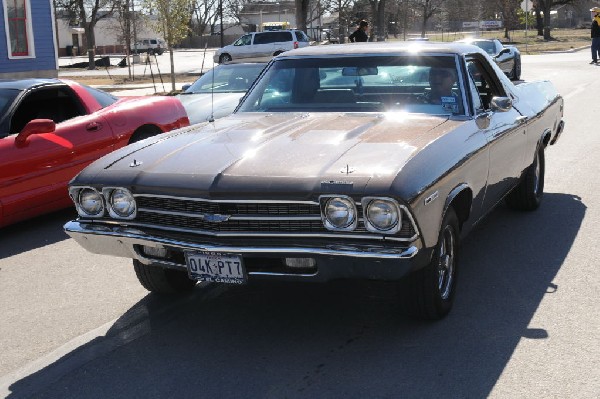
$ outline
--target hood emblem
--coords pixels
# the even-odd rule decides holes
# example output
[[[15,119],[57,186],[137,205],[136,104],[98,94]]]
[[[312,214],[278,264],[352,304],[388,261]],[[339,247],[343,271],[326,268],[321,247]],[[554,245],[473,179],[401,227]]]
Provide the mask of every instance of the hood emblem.
[[[340,173],[344,174],[344,173],[348,175],[354,172],[355,172],[355,168],[349,165],[346,165],[346,167],[341,169],[340,172]]]
[[[133,168],[136,167],[140,166],[144,163],[140,161],[138,161],[134,159],[132,163],[128,166]]]
[[[227,221],[230,219],[231,215],[211,214],[202,214],[202,219],[205,221],[212,223],[219,223]]]

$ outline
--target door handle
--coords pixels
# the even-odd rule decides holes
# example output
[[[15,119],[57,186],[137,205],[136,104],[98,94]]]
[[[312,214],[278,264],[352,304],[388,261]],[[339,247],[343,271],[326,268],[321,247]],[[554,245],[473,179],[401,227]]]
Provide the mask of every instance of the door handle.
[[[524,124],[523,123],[527,122],[528,118],[527,116],[520,116],[516,118],[516,122],[520,124]]]
[[[86,125],[86,130],[89,131],[98,131],[102,128],[102,124],[98,122],[90,122],[90,123]]]

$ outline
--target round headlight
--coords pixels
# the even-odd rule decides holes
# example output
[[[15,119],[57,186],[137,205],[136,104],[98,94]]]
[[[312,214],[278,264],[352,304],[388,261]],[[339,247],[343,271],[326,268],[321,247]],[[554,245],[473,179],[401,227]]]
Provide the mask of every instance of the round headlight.
[[[345,198],[336,197],[328,200],[325,206],[325,216],[331,227],[338,229],[344,229],[352,226],[356,219],[356,208],[353,202],[349,199]]]
[[[91,216],[97,216],[101,215],[104,211],[104,205],[102,195],[97,191],[90,188],[84,188],[79,192],[78,201],[79,207],[86,215]]]
[[[121,189],[116,189],[111,192],[110,198],[110,206],[112,210],[118,217],[122,217],[126,218],[132,215],[136,209],[135,200],[129,191]]]
[[[375,229],[385,231],[393,229],[399,222],[400,215],[397,206],[392,202],[384,200],[373,200],[368,204],[366,214],[368,221]]]

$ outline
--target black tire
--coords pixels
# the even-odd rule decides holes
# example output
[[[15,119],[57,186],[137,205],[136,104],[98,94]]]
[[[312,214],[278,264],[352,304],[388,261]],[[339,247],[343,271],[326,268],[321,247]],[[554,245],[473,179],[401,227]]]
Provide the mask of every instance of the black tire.
[[[219,61],[220,64],[228,62],[232,60],[232,58],[228,53],[227,55],[226,53],[221,55],[220,54]]]
[[[149,54],[147,55],[153,55],[154,54],[154,50],[153,49],[149,49],[147,53]]]
[[[131,137],[128,144],[131,144],[142,140],[159,134],[163,132],[158,127],[154,126],[151,126],[147,125],[149,126],[144,126],[135,131],[133,135]]]
[[[273,55],[274,57],[279,55],[283,53],[283,51],[276,51]]]
[[[520,80],[521,72],[521,62],[520,58],[516,57],[515,62],[513,68],[511,72],[511,79],[515,81],[516,81]]]
[[[438,239],[431,262],[427,266],[408,275],[399,281],[399,291],[400,303],[405,314],[417,319],[430,320],[440,320],[448,314],[452,307],[455,295],[459,248],[459,223],[454,209],[449,207],[443,219]]]
[[[133,260],[134,269],[137,277],[142,286],[151,292],[161,294],[182,294],[190,292],[196,284],[196,281],[189,278],[186,272],[175,270],[162,268],[157,266],[143,264],[137,260]]]
[[[527,168],[519,183],[506,197],[506,202],[509,207],[516,210],[531,211],[536,210],[540,205],[543,197],[544,187],[545,163],[544,150],[544,146],[540,145],[536,152],[533,163]]]

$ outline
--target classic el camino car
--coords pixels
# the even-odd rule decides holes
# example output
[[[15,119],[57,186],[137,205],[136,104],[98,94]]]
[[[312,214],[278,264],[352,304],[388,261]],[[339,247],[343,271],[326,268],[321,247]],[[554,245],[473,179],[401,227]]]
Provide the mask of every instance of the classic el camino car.
[[[343,278],[397,281],[400,303],[407,314],[424,319],[438,320],[448,313],[454,301],[460,239],[504,198],[510,207],[521,210],[535,210],[543,197],[546,147],[556,142],[563,129],[563,100],[549,81],[513,84],[484,51],[473,45],[428,43],[367,43],[310,47],[287,52],[272,60],[239,104],[235,113],[219,120],[182,129],[136,143],[98,160],[71,181],[69,190],[79,216],[65,225],[65,231],[90,252],[131,258],[140,284],[155,293],[180,293],[193,289],[197,281],[239,285],[251,280],[324,281]]]

